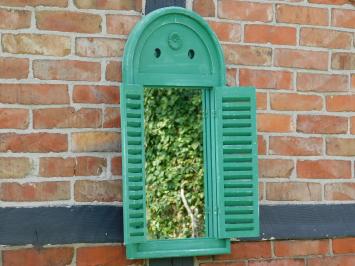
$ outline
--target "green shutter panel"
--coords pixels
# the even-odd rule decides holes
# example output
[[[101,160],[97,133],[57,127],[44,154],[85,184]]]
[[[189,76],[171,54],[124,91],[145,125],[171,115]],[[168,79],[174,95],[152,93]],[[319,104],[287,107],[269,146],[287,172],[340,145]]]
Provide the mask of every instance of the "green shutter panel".
[[[216,122],[217,132],[217,167],[218,211],[218,233],[220,238],[229,238],[252,237],[259,235],[258,181],[257,155],[256,114],[255,88],[220,87],[216,89],[216,114],[217,118]]]
[[[125,84],[121,89],[122,136],[123,176],[124,217],[124,236],[126,244],[140,243],[146,241],[146,208],[145,187],[144,164],[144,88],[139,85],[129,85]]]

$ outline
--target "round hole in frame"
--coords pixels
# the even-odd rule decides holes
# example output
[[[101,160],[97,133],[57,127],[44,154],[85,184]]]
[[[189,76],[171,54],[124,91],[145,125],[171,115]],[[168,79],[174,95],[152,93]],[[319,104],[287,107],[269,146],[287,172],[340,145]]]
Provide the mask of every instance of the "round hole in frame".
[[[157,47],[154,51],[154,55],[157,59],[158,58],[161,56],[161,50],[158,48]]]
[[[191,60],[192,59],[195,57],[195,53],[193,49],[190,49],[188,52],[188,56]]]

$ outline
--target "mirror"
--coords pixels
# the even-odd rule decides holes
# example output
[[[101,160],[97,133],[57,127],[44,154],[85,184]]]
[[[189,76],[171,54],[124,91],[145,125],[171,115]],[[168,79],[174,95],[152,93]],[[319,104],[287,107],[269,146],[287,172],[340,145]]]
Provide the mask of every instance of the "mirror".
[[[145,140],[145,162],[147,217],[148,239],[171,239],[204,237],[205,218],[204,209],[205,205],[204,188],[203,133],[204,123],[202,98],[203,94],[202,89],[174,88],[144,88],[144,118]]]

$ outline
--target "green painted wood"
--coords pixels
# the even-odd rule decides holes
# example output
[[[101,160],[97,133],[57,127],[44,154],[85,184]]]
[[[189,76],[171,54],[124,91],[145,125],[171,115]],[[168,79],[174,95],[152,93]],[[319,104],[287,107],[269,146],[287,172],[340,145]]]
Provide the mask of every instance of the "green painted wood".
[[[216,90],[217,140],[217,170],[218,202],[219,238],[226,238],[255,237],[259,235],[258,181],[257,147],[256,124],[256,113],[255,88],[235,88],[221,87]]]
[[[142,86],[138,85],[134,85],[124,84],[121,89],[121,105],[122,127],[122,143],[123,163],[123,188],[124,210],[124,236],[126,244],[146,242],[146,202],[145,189],[144,166],[144,115],[143,96],[144,90]]]

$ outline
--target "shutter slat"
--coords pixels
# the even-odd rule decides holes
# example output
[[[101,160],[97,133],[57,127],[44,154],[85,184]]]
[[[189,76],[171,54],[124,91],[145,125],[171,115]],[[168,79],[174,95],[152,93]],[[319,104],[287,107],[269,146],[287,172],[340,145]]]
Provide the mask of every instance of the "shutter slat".
[[[217,124],[217,169],[218,191],[218,205],[219,237],[226,238],[253,237],[259,234],[258,188],[256,120],[256,115],[255,90],[251,88],[231,88],[223,87],[216,90]]]
[[[141,243],[146,241],[146,209],[144,171],[144,132],[143,87],[138,85],[124,85],[121,89],[121,99],[123,151],[122,152],[123,163],[124,205],[124,235],[126,244]]]

